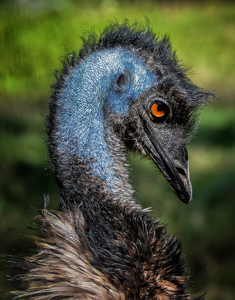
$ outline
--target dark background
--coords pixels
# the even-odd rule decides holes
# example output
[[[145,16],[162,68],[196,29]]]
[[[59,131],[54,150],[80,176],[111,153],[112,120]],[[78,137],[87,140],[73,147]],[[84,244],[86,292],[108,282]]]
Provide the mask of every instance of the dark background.
[[[206,300],[233,300],[235,292],[235,150],[235,2],[205,1],[122,1],[106,0],[102,1],[28,0],[0,1],[0,195],[0,253],[20,254],[25,252],[26,245],[19,240],[19,235],[12,232],[11,227],[23,233],[39,208],[43,207],[43,196],[49,194],[51,198],[50,208],[58,208],[59,194],[49,167],[44,141],[44,117],[47,113],[47,104],[50,94],[50,86],[54,81],[53,70],[61,67],[60,58],[68,52],[79,48],[81,44],[80,36],[84,34],[84,30],[95,30],[98,34],[106,26],[109,20],[128,18],[132,21],[145,22],[146,16],[155,32],[161,34],[170,34],[173,47],[184,64],[191,67],[190,78],[201,87],[214,91],[220,98],[209,105],[202,114],[202,121],[196,136],[188,147],[191,170],[191,177],[194,189],[194,199],[190,205],[186,206],[179,201],[152,163],[131,154],[130,159],[131,171],[138,198],[144,207],[152,207],[152,215],[168,225],[168,232],[177,236],[181,239],[188,266],[192,273],[192,290],[202,289],[197,295],[207,292]],[[10,289],[10,285],[3,276],[12,272],[0,261],[0,293]]]

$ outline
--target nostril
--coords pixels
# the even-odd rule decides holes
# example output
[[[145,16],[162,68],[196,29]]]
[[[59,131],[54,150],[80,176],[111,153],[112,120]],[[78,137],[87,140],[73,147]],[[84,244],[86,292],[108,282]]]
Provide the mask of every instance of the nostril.
[[[180,175],[184,176],[185,177],[186,177],[186,173],[184,169],[180,167],[176,167],[176,169]]]

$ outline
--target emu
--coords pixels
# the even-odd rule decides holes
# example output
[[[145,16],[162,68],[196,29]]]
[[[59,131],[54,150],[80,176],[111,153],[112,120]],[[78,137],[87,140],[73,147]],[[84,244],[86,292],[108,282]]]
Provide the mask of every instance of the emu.
[[[58,72],[49,105],[49,114],[47,118],[47,144],[52,166],[60,191],[60,209],[56,211],[43,210],[34,220],[38,225],[39,234],[31,237],[35,253],[28,257],[8,257],[14,267],[22,270],[10,278],[20,284],[19,289],[11,292],[16,299],[22,298],[46,300],[55,299],[152,299],[161,300],[174,299],[189,300],[194,298],[187,293],[188,276],[179,242],[173,237],[167,235],[165,227],[158,221],[154,221],[147,209],[143,209],[134,196],[134,192],[130,183],[126,159],[128,150],[135,150],[152,159],[181,201],[187,204],[192,200],[192,193],[186,144],[194,132],[197,113],[211,95],[195,85],[187,78],[185,69],[180,65],[172,48],[168,37],[157,38],[150,28],[125,21],[121,24],[116,23],[110,24],[98,37],[94,33],[88,34],[80,51],[70,54],[64,61],[62,71]]]

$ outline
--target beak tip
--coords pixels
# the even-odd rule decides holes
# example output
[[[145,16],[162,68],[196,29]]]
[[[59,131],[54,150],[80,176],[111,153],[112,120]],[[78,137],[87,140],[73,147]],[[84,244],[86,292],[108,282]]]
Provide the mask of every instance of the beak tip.
[[[191,203],[193,196],[192,198],[193,194],[192,196],[192,191],[189,192],[185,194],[181,195],[178,196],[181,201],[182,202],[186,204],[187,205]]]
[[[191,203],[192,199],[191,197],[189,200],[184,203],[187,205],[189,205]]]
[[[187,205],[192,201],[193,195],[193,190],[191,182],[189,173],[189,169],[188,168],[187,176],[185,177],[180,176],[182,180],[182,185],[180,190],[178,196],[181,201]]]

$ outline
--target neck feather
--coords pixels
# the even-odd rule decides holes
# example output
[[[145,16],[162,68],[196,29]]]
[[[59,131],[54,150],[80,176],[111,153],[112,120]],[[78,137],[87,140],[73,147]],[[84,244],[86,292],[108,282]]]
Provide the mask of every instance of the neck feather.
[[[126,150],[124,145],[115,134],[104,125],[102,121],[98,124],[97,119],[103,120],[101,116],[93,121],[91,120],[85,124],[81,123],[76,129],[76,135],[72,134],[72,129],[67,126],[59,128],[55,127],[55,132],[51,135],[55,138],[50,140],[49,150],[54,170],[59,184],[64,203],[66,201],[79,204],[83,201],[96,198],[112,201],[116,201],[137,205],[136,201],[133,197],[134,192],[130,183],[129,174],[127,167],[126,154]],[[66,143],[63,138],[67,129],[71,133],[67,135]]]
[[[133,201],[133,191],[129,183],[129,176],[125,165],[126,161],[125,147],[122,142],[108,127],[106,123],[105,110],[110,109],[119,117],[125,117],[128,113],[130,101],[136,98],[151,87],[156,81],[156,76],[148,70],[141,60],[130,51],[122,48],[117,48],[105,51],[98,51],[89,56],[78,64],[64,80],[62,88],[53,94],[50,106],[50,114],[48,118],[49,151],[55,172],[60,185],[61,190],[69,185],[71,190],[69,194],[73,195],[72,190],[81,188],[81,183],[85,185],[85,179],[89,180],[85,173],[89,168],[93,184],[99,184],[95,181],[101,181],[105,191],[111,195],[113,199],[123,201]],[[121,74],[126,74],[132,74],[131,80],[126,88],[125,93],[116,89],[115,78]],[[93,185],[90,181],[88,185]],[[66,179],[70,177],[70,181]]]

